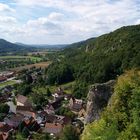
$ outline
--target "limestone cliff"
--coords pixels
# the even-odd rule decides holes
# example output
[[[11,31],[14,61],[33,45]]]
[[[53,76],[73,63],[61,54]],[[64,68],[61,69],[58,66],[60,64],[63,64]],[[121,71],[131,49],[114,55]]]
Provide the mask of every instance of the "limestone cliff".
[[[87,108],[86,110],[87,114],[85,120],[85,124],[93,122],[95,120],[99,119],[100,113],[103,109],[105,107],[106,107],[110,97],[111,97],[112,93],[113,93],[115,81],[113,80],[110,81],[106,83],[99,84],[95,84],[92,86],[91,87],[88,94],[87,101]]]

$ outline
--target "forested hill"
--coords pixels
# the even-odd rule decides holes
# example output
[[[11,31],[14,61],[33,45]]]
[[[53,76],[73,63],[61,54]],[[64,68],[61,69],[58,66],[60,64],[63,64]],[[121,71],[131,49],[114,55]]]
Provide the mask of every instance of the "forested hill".
[[[8,52],[15,51],[20,48],[19,47],[19,46],[9,42],[3,39],[0,39],[0,50],[1,54],[2,52],[6,52],[10,51]]]
[[[55,83],[59,84],[71,81],[75,79],[77,81],[88,84],[92,84],[98,82],[105,82],[111,79],[115,78],[126,70],[135,67],[139,67],[140,65],[140,25],[134,25],[136,26],[131,26],[123,27],[115,31],[108,34],[103,35],[99,37],[90,39],[79,43],[73,44],[64,50],[61,55],[63,56],[59,61],[54,63],[49,67],[48,72],[48,81],[51,85]]]
[[[35,49],[32,47],[28,47],[28,48],[23,46],[12,43],[7,41],[3,39],[0,39],[0,55],[12,53],[16,53],[15,54],[18,52],[18,53],[22,53],[30,51],[33,51]]]

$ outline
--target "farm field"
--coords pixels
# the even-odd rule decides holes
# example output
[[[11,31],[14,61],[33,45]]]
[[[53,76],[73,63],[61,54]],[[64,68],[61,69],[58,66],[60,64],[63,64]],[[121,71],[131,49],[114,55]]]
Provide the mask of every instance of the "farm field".
[[[18,72],[24,69],[29,69],[33,67],[40,68],[40,67],[43,68],[48,67],[51,62],[49,61],[45,62],[43,62],[32,64],[19,67],[13,68],[10,70]]]
[[[0,56],[0,60],[18,60],[16,61],[25,60],[29,60],[30,59],[32,61],[40,61],[43,59],[39,57],[29,56],[20,56],[16,55],[14,56]]]
[[[41,56],[32,56],[26,55],[28,56],[20,55],[8,55],[6,56],[0,56],[0,65],[1,63],[0,71],[2,71],[17,68],[15,67],[20,67],[28,65],[35,64],[46,60]]]

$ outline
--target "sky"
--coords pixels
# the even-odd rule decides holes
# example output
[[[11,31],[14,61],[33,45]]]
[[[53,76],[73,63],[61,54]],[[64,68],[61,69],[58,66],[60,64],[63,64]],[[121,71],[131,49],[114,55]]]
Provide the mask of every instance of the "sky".
[[[92,37],[96,37],[101,35],[112,31],[123,26],[131,25],[140,24],[140,0],[0,0],[0,38],[2,38],[12,42],[19,42],[27,44],[64,44],[76,42],[87,39]]]

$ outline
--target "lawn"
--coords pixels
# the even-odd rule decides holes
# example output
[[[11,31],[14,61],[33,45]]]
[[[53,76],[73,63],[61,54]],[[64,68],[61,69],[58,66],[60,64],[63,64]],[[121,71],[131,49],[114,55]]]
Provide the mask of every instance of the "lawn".
[[[49,86],[49,88],[53,94],[55,91],[55,89],[56,91],[58,87],[61,87],[63,90],[64,88],[64,90],[67,94],[71,94],[72,92],[73,87],[75,83],[75,81],[71,82],[57,86]]]
[[[9,85],[13,85],[17,83],[15,82],[17,81],[12,80],[8,81],[0,83],[0,88],[2,88]]]

